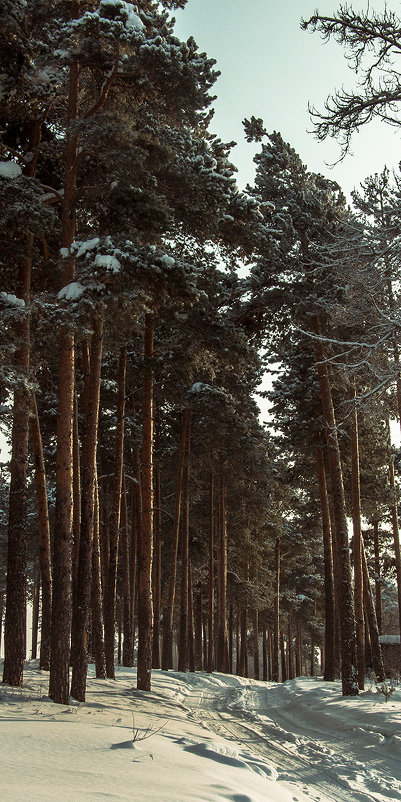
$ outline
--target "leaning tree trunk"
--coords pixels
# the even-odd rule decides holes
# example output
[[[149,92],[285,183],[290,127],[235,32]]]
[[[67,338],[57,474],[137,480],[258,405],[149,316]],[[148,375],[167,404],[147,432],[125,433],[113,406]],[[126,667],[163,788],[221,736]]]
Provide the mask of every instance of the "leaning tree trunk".
[[[353,542],[354,584],[354,592],[357,646],[357,669],[358,685],[360,690],[364,690],[365,668],[365,629],[363,597],[364,598],[362,559],[361,503],[360,494],[359,440],[358,423],[356,404],[356,392],[354,388],[353,398],[354,405],[351,423],[351,468],[352,502]]]
[[[38,635],[39,623],[40,590],[40,564],[35,568],[33,588],[32,609],[32,632],[31,655],[31,660],[36,660],[37,656]]]
[[[341,617],[340,623],[341,629],[341,663],[342,691],[345,696],[358,695],[358,685],[356,671],[356,632],[349,548],[349,540],[341,460],[328,368],[320,335],[320,327],[319,320],[316,315],[312,322],[313,327],[317,337],[315,341],[315,364],[318,377],[323,415],[326,429],[328,457],[334,506],[335,526],[337,542],[340,558],[340,594],[339,601]]]
[[[184,409],[182,414],[181,429],[181,435],[177,479],[175,501],[175,508],[171,544],[170,565],[168,599],[163,615],[162,669],[167,670],[173,667],[173,632],[174,610],[176,587],[177,561],[180,524],[184,466],[187,439],[189,436],[190,418],[188,410]]]
[[[97,438],[98,427],[102,354],[103,321],[101,313],[95,313],[93,320],[93,331],[90,354],[90,370],[85,402],[85,423],[82,453],[82,475],[80,544],[77,583],[77,598],[75,628],[74,660],[72,672],[71,695],[79,701],[85,702],[87,667],[87,636],[92,588],[92,552],[95,510],[95,493]]]
[[[117,572],[122,483],[123,468],[124,438],[125,391],[126,375],[126,347],[120,349],[118,383],[117,422],[115,449],[115,458],[112,501],[112,506],[109,524],[109,561],[104,610],[105,640],[106,665],[107,677],[114,679],[115,675],[114,658],[115,640],[116,602]]]
[[[32,413],[30,422],[35,470],[35,480],[37,500],[39,543],[41,586],[42,595],[41,602],[41,634],[40,657],[40,669],[49,671],[50,665],[51,610],[52,600],[51,554],[50,547],[50,529],[48,507],[46,475],[43,452],[43,448],[38,411],[34,394],[32,400]]]
[[[316,457],[319,487],[322,521],[324,564],[325,582],[324,586],[325,590],[325,652],[324,679],[327,681],[334,681],[335,677],[335,595],[332,538],[329,507],[325,472],[324,461],[322,446],[320,444],[316,450]]]
[[[138,553],[138,640],[137,689],[151,691],[152,645],[153,615],[152,600],[152,568],[153,546],[153,386],[154,382],[153,373],[154,335],[154,318],[148,312],[145,316],[144,349],[143,406],[142,429],[142,470],[141,481],[142,503],[142,529],[140,535]]]

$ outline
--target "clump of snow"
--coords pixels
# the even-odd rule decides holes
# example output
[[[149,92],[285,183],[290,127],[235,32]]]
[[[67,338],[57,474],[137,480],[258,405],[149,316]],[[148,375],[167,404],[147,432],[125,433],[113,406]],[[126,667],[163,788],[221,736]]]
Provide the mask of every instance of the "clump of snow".
[[[379,636],[379,640],[381,643],[390,644],[400,644],[401,640],[400,635],[385,635],[385,634]]]
[[[0,296],[5,303],[11,306],[21,307],[25,307],[25,303],[24,299],[19,298],[12,294],[4,292],[0,292]]]
[[[99,267],[104,267],[110,272],[114,273],[118,273],[121,268],[121,264],[115,256],[109,255],[97,254],[95,258],[95,265]]]
[[[0,161],[0,176],[9,179],[13,179],[18,178],[22,173],[22,169],[15,161],[11,160],[9,161]]]
[[[101,11],[105,10],[107,15],[107,8],[114,8],[118,11],[122,10],[125,21],[125,26],[127,29],[138,30],[143,30],[144,26],[133,5],[125,0],[100,0],[98,12],[99,16],[103,16]]]
[[[77,241],[72,244],[71,249],[76,251],[77,258],[87,254],[87,253],[96,248],[100,241],[99,237],[95,237],[85,241]]]
[[[59,300],[64,300],[73,302],[78,300],[82,296],[85,291],[90,290],[100,291],[105,288],[101,282],[91,281],[84,285],[80,282],[71,282],[60,290],[57,296]]]

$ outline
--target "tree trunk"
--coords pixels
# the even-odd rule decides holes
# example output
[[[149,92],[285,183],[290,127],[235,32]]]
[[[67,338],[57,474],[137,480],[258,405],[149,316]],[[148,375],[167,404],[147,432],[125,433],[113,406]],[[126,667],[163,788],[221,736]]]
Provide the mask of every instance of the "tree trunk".
[[[240,651],[239,670],[236,671],[239,675],[244,677],[247,676],[247,609],[244,604],[241,609],[240,620],[240,634],[241,638],[240,647]]]
[[[329,464],[333,497],[336,535],[340,558],[341,582],[340,596],[339,600],[341,616],[341,657],[342,693],[346,696],[358,695],[358,685],[356,671],[356,632],[352,586],[348,530],[341,461],[332,396],[327,364],[321,340],[315,339],[315,364],[319,382],[321,402],[326,431]],[[315,333],[320,337],[320,327],[319,320],[316,315],[312,322]]]
[[[155,475],[155,501],[154,524],[154,549],[153,572],[153,588],[154,610],[153,637],[153,657],[152,664],[154,668],[161,668],[160,632],[161,598],[161,559],[162,555],[161,551],[162,547],[161,540],[161,503],[160,480],[160,470],[158,469]]]
[[[77,599],[75,628],[74,660],[72,674],[71,695],[79,701],[85,701],[87,669],[87,656],[88,626],[92,587],[92,551],[95,513],[95,487],[98,421],[99,415],[100,383],[102,356],[103,320],[100,313],[95,313],[93,320],[93,331],[90,354],[90,369],[84,414],[85,422],[82,453],[82,479],[80,544],[77,583]]]
[[[281,681],[284,682],[287,680],[287,673],[286,658],[284,638],[284,634],[282,629],[280,629],[280,642],[281,664]]]
[[[381,581],[380,553],[379,536],[379,521],[375,518],[373,522],[374,551],[375,579],[375,605],[377,621],[379,632],[379,634],[382,634],[382,604]]]
[[[122,662],[123,666],[130,667],[134,665],[134,652],[131,601],[130,572],[130,550],[126,486],[125,479],[123,476],[122,490],[121,513],[121,551],[122,585],[123,627],[123,639]]]
[[[181,531],[181,581],[180,604],[180,619],[178,653],[178,671],[186,671],[188,666],[188,639],[189,617],[188,613],[189,595],[188,583],[189,563],[189,527],[190,493],[189,483],[190,473],[190,415],[189,417],[187,431],[186,446],[184,460],[183,479],[182,502]]]
[[[287,641],[288,647],[288,679],[294,679],[295,673],[294,664],[293,643],[292,622],[292,618],[291,613],[288,613]]]
[[[364,595],[366,614],[369,631],[373,665],[373,669],[379,682],[385,681],[385,672],[383,663],[378,624],[373,599],[363,538],[361,538],[361,555],[363,572],[364,588]]]
[[[26,554],[27,523],[26,519],[27,497],[27,480],[29,417],[30,409],[28,388],[30,357],[30,314],[24,311],[22,319],[15,324],[15,334],[18,345],[15,352],[14,363],[18,379],[14,392],[13,420],[12,424],[8,532],[6,598],[5,632],[4,639],[5,655],[2,681],[12,686],[22,686],[24,662],[26,655],[26,585],[27,577]],[[30,301],[30,292],[33,236],[28,236],[26,243],[27,254],[21,260],[18,267],[17,295],[24,300],[26,307]]]
[[[262,676],[264,682],[268,680],[268,670],[267,649],[267,645],[266,628],[267,627],[263,626],[262,637],[262,650],[263,672]]]
[[[253,615],[253,627],[254,665],[254,678],[258,680],[260,675],[259,666],[259,619],[258,610],[255,609]]]
[[[280,538],[276,538],[275,545],[275,583],[274,592],[273,615],[273,644],[272,667],[272,682],[279,682],[279,655],[280,605]]]
[[[123,465],[124,443],[125,386],[126,378],[126,347],[120,349],[118,383],[117,422],[115,448],[115,459],[111,513],[109,521],[109,568],[106,588],[104,613],[106,665],[107,677],[115,679],[114,661],[115,641],[116,604],[117,573],[121,500]]]
[[[202,624],[203,614],[202,616],[203,604],[202,589],[196,589],[196,599],[194,607],[194,623],[195,645],[195,670],[203,671],[204,665],[204,654],[207,655],[203,651]]]
[[[357,668],[358,686],[360,690],[364,690],[365,666],[365,640],[364,635],[365,629],[363,596],[364,592],[363,585],[362,555],[361,511],[360,488],[359,445],[358,421],[356,405],[356,389],[353,393],[354,405],[351,426],[351,468],[352,502],[353,540],[354,582],[354,594],[357,644]]]
[[[332,537],[327,489],[324,463],[323,450],[320,444],[316,450],[316,457],[321,509],[323,539],[325,590],[325,656],[324,679],[327,681],[334,681],[335,675],[335,594]]]
[[[211,470],[210,480],[209,515],[209,540],[208,563],[208,658],[207,669],[210,674],[215,668],[214,654],[214,640],[215,636],[214,629],[214,617],[215,613],[214,608],[214,474]],[[237,652],[237,664],[238,662],[238,650]]]
[[[152,600],[152,568],[153,546],[153,385],[154,381],[152,363],[154,351],[154,318],[148,312],[145,317],[144,352],[143,418],[142,423],[142,479],[141,483],[142,501],[142,528],[138,551],[138,641],[137,686],[139,690],[151,691],[152,643],[153,617]]]
[[[401,559],[398,514],[398,503],[394,471],[394,459],[391,453],[390,428],[389,421],[387,421],[389,450],[390,452],[389,467],[389,481],[392,498],[391,511],[392,527],[394,547],[396,576],[398,601],[398,617],[399,629],[401,633]]]
[[[43,452],[43,448],[38,411],[35,396],[32,395],[32,413],[30,422],[35,470],[35,480],[37,500],[39,543],[39,551],[41,582],[41,634],[40,657],[40,669],[49,671],[50,665],[51,612],[52,602],[52,590],[50,529],[48,505],[46,475]]]
[[[226,494],[224,478],[222,472],[220,475],[219,498],[219,550],[218,548],[219,559],[217,567],[218,587],[218,624],[217,647],[217,669],[222,672],[228,672],[228,642],[227,619],[227,532],[226,509]]]
[[[184,409],[182,414],[181,429],[181,436],[176,491],[174,519],[171,544],[169,584],[169,589],[167,602],[163,617],[163,635],[162,658],[162,667],[165,671],[173,667],[173,628],[176,585],[178,548],[180,524],[184,463],[187,439],[189,436],[189,413],[187,409]]]
[[[188,663],[189,671],[195,672],[195,649],[194,626],[193,594],[191,561],[189,557],[188,564]]]
[[[28,462],[30,402],[28,387],[30,360],[30,316],[29,309],[31,285],[33,235],[27,234],[25,242],[25,252],[18,265],[16,295],[25,302],[25,308],[22,318],[15,323],[15,338],[17,345],[14,357],[14,364],[18,378],[14,393],[13,421],[12,427],[8,526],[6,597],[4,644],[5,654],[3,672],[3,682],[13,686],[21,686],[23,681],[23,668],[26,655],[26,550],[27,527],[26,520],[27,492],[27,466]],[[27,151],[30,155],[25,164],[23,172],[29,179],[35,175],[42,132],[42,126],[48,114],[48,108],[42,118],[37,118],[32,122]]]
[[[39,625],[40,588],[40,564],[35,570],[33,590],[32,611],[32,633],[31,656],[31,660],[36,660],[37,656],[38,633]]]
[[[106,679],[106,660],[105,655],[104,632],[103,612],[101,578],[101,566],[100,545],[99,530],[100,532],[99,519],[99,498],[97,476],[95,482],[95,508],[93,534],[92,561],[92,647],[95,666],[96,678]]]
[[[56,500],[53,559],[53,589],[49,696],[57,703],[68,704],[69,695],[70,636],[72,611],[71,564],[73,496],[73,413],[74,391],[74,336],[69,328],[63,324],[59,338],[58,383],[57,447],[56,466]],[[62,247],[68,251],[75,238],[76,222],[76,180],[77,176],[79,135],[70,129],[67,138],[64,173],[62,216]],[[78,116],[79,74],[80,67],[77,61],[70,65],[70,73],[67,126],[71,126]],[[75,257],[71,255],[63,260],[62,288],[74,279]]]

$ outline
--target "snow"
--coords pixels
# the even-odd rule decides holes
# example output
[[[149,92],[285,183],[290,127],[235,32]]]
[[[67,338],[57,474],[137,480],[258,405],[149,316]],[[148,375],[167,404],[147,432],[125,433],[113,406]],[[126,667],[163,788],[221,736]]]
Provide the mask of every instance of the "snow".
[[[105,254],[105,255],[101,254],[97,254],[95,258],[95,265],[100,267],[104,267],[108,270],[113,273],[118,273],[121,268],[121,264],[115,256]]]
[[[136,691],[136,669],[116,668],[116,680],[96,680],[90,666],[86,704],[54,705],[47,696],[48,675],[31,662],[25,670],[23,689],[1,687],[0,747],[2,758],[2,799],[6,802],[55,802],[98,802],[101,798],[110,802],[205,802],[332,802],[378,802],[401,799],[401,690],[399,685],[388,702],[371,687],[357,697],[342,698],[340,682],[328,683],[319,678],[300,678],[280,684],[218,674],[152,671],[152,692]],[[133,731],[139,736],[133,743]]]
[[[400,635],[383,635],[379,636],[379,638],[380,643],[393,644],[400,644],[401,640],[401,639]]]
[[[144,26],[141,20],[135,10],[134,5],[124,0],[100,0],[99,8],[97,13],[102,17],[102,10],[108,7],[114,8],[118,11],[121,9],[125,18],[125,26],[127,29],[138,30],[143,30]]]
[[[57,296],[59,300],[75,301],[83,294],[85,290],[85,286],[78,282],[71,282],[65,286],[59,291]]]
[[[167,267],[173,267],[175,263],[175,259],[167,254],[165,254],[160,257],[160,261]]]
[[[7,305],[19,307],[25,307],[25,300],[17,297],[13,294],[4,292],[0,292],[0,296],[1,298]]]
[[[0,176],[4,178],[13,179],[18,178],[22,173],[22,169],[15,161],[11,160],[9,161],[0,161]]]

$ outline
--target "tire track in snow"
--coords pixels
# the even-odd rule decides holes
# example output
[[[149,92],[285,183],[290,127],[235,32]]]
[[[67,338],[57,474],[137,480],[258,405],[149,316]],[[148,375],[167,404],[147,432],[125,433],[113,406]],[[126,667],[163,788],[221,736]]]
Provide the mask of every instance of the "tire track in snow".
[[[184,703],[190,708],[190,715],[213,733],[240,744],[250,752],[270,762],[278,773],[278,781],[288,786],[293,794],[299,789],[314,802],[380,802],[401,797],[388,783],[374,777],[368,777],[364,767],[324,746],[310,737],[298,736],[280,726],[278,719],[279,707],[269,696],[268,686],[264,687],[264,705],[261,704],[260,693],[255,696],[252,679],[245,685],[242,680],[235,686],[212,686],[206,690],[194,687]],[[360,783],[360,790],[354,786]],[[257,691],[263,690],[258,686]]]

